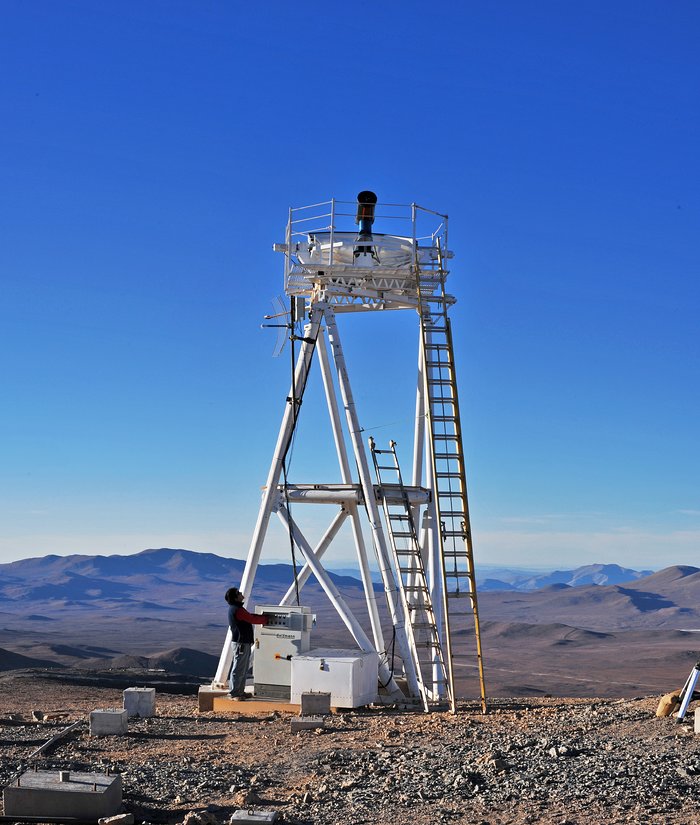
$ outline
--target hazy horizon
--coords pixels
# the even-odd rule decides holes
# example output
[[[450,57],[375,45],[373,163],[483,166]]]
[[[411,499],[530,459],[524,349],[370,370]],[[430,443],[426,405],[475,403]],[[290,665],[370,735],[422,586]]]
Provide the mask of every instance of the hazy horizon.
[[[647,570],[655,571],[674,564],[671,560],[667,565],[652,567],[645,565],[622,565],[615,561],[599,561],[582,564],[575,563],[563,565],[529,565],[480,563],[476,572],[506,570],[537,574],[552,572],[556,570],[572,570],[592,565],[613,565],[638,571]],[[151,551],[166,550],[200,553],[210,553],[214,551],[206,551],[183,547],[162,547],[143,548],[132,552],[108,553],[50,553],[18,557],[7,561],[0,561],[0,565],[14,561],[26,561],[40,559],[54,555],[60,557],[80,556],[93,557],[107,557],[111,556],[128,557]],[[359,573],[359,564],[356,558],[340,558],[325,567],[332,572],[353,571]],[[260,564],[292,564],[291,557],[273,556],[262,558]],[[246,562],[246,555],[229,555],[219,552],[213,554],[222,558]],[[380,574],[376,560],[370,559],[370,568],[373,574]],[[299,570],[303,564],[303,558],[298,555],[296,561]]]

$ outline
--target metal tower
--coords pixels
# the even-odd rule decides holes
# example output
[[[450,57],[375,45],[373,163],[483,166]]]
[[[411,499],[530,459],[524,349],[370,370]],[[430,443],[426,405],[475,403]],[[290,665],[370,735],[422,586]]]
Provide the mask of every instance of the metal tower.
[[[284,242],[273,247],[284,254],[285,290],[291,301],[293,319],[306,321],[302,335],[292,339],[300,344],[289,393],[240,588],[249,598],[272,514],[278,515],[304,559],[303,568],[280,604],[291,605],[311,574],[316,578],[361,650],[379,653],[379,677],[391,701],[416,701],[426,710],[446,704],[454,711],[456,706],[453,660],[457,634],[474,633],[482,711],[487,709],[454,352],[448,310],[456,300],[444,290],[448,274],[447,216],[415,205],[379,204],[373,192],[359,193],[357,203],[334,200],[290,210]],[[338,326],[338,315],[381,310],[412,310],[418,317],[418,361],[413,458],[410,483],[404,483],[393,441],[386,450],[369,440],[376,481],[372,475]],[[314,353],[321,372],[342,482],[291,484],[286,477],[285,460],[293,437]],[[323,557],[346,519],[351,524],[369,618],[370,638],[323,567]],[[290,504],[334,504],[339,508],[320,541],[313,548],[292,517]],[[365,532],[368,528],[381,577],[392,634],[385,635],[371,575]],[[230,632],[226,638],[212,687],[224,687],[231,664]],[[387,652],[387,638],[401,661],[408,697],[401,691]],[[374,220],[395,230],[394,234],[373,233]]]

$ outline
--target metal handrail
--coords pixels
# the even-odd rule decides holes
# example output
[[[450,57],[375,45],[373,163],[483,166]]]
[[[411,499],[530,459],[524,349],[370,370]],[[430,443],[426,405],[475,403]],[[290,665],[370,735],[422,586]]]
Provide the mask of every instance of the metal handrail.
[[[333,199],[326,201],[290,208],[285,235],[287,249],[285,257],[285,290],[290,283],[290,279],[299,274],[297,270],[298,262],[294,260],[293,244],[306,242],[309,237],[321,233],[330,233],[328,259],[324,269],[332,271],[337,260],[337,251],[335,247],[337,233],[342,233],[345,239],[354,229],[356,202]],[[447,215],[415,204],[377,203],[375,207],[375,219],[380,222],[389,222],[388,232],[376,232],[377,236],[386,235],[410,239],[417,251],[419,245],[440,246],[444,252],[447,248]],[[434,268],[433,262],[425,260],[420,267],[425,274]],[[437,225],[431,220],[432,216],[439,219]],[[382,209],[390,210],[383,215]],[[352,211],[345,211],[352,205]]]

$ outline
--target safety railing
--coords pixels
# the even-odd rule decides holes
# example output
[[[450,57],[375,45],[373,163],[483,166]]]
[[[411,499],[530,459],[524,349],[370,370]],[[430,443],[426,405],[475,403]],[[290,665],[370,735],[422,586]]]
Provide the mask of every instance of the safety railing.
[[[275,247],[285,253],[285,289],[290,295],[303,293],[309,290],[308,255],[315,249],[314,259],[324,270],[323,277],[330,278],[338,268],[348,272],[348,248],[355,239],[358,229],[356,222],[357,202],[332,199],[328,201],[290,208],[283,248]],[[443,260],[450,255],[447,242],[448,216],[415,204],[378,203],[375,207],[372,233],[376,245],[387,247],[405,241],[403,252],[407,268],[413,267],[415,279],[418,270],[426,275],[441,268]],[[388,255],[386,268],[380,264],[373,267],[377,275],[384,269],[397,271],[397,255]]]

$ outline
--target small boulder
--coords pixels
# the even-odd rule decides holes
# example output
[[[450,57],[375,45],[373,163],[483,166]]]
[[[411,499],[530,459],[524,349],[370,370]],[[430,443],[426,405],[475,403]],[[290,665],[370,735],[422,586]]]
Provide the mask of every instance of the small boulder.
[[[680,697],[676,691],[676,693],[668,693],[661,697],[656,710],[656,717],[661,718],[670,716],[678,707],[680,704]]]

